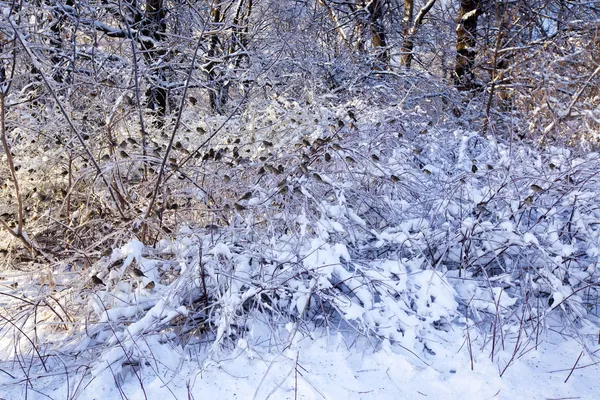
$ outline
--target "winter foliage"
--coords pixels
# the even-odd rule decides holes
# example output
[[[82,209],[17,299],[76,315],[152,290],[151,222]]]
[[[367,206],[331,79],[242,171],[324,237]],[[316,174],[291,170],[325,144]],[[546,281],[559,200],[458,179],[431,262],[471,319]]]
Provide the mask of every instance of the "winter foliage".
[[[0,4],[5,19],[0,22],[2,153],[0,166],[0,394],[85,398],[111,385],[113,398],[158,398],[161,390],[193,399],[195,375],[218,376],[238,359],[249,364],[236,371],[251,377],[239,397],[270,398],[337,398],[332,383],[302,368],[304,360],[355,388],[361,374],[389,364],[388,379],[426,391],[430,380],[454,382],[458,388],[446,396],[494,396],[484,379],[516,379],[531,353],[557,351],[569,358],[565,385],[582,357],[589,367],[597,364],[600,239],[600,156],[597,152],[598,88],[597,5],[571,5],[558,13],[559,2],[478,2],[478,10],[468,11],[464,2],[378,2],[270,2],[235,1],[175,4],[167,11],[160,0],[141,2],[45,2],[40,6]],[[443,41],[456,35],[453,14],[479,19],[475,48],[455,49]],[[449,63],[462,57],[466,74],[449,79]],[[555,15],[555,23],[529,16],[519,6]],[[398,389],[378,389],[381,398],[395,398]],[[567,339],[562,347],[547,344],[554,334]],[[400,8],[410,29],[397,30]],[[372,398],[357,388],[349,398]],[[548,397],[562,389],[548,385]],[[412,68],[402,51],[414,57]],[[416,10],[407,21],[408,4]]]

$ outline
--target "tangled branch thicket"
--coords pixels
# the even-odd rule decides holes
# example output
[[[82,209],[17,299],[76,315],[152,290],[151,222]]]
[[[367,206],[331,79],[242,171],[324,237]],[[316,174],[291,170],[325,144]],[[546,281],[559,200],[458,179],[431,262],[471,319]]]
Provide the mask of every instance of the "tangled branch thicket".
[[[3,148],[0,170],[1,251],[0,328],[4,357],[21,366],[21,375],[12,377],[15,384],[60,367],[69,376],[93,376],[108,368],[116,375],[153,363],[152,344],[176,344],[210,358],[227,347],[260,347],[257,331],[268,333],[270,346],[284,348],[298,336],[322,329],[354,332],[395,343],[417,357],[432,356],[457,326],[469,337],[476,331],[493,358],[510,346],[517,356],[538,343],[539,333],[553,323],[585,345],[596,333],[598,291],[600,156],[593,152],[598,128],[597,25],[593,8],[569,9],[574,19],[540,39],[540,25],[509,7],[505,23],[487,8],[478,46],[486,48],[473,60],[478,79],[470,92],[460,92],[448,83],[449,46],[455,28],[446,17],[455,13],[452,2],[434,5],[428,21],[410,31],[415,68],[398,65],[404,36],[390,27],[397,16],[391,8],[383,14],[388,46],[368,47],[374,21],[320,2],[313,12],[299,3],[293,11],[271,2],[230,2],[169,13],[164,26],[130,2],[99,5],[92,1],[69,5],[11,8],[1,27]],[[551,10],[555,2],[523,2],[541,12]]]
[[[9,303],[14,312],[5,317],[3,331],[20,338],[11,350],[16,357],[38,357],[32,350],[43,351],[38,361],[52,364],[58,343],[62,354],[85,354],[90,361],[100,352],[99,368],[139,363],[150,356],[138,346],[142,337],[217,348],[246,339],[257,321],[269,321],[274,335],[289,322],[304,333],[320,326],[338,330],[342,322],[367,335],[388,339],[416,352],[433,351],[451,323],[465,324],[465,312],[477,323],[477,329],[490,333],[497,348],[511,327],[516,326],[533,342],[549,315],[557,315],[572,334],[590,335],[587,321],[596,314],[597,288],[598,154],[578,159],[562,148],[538,153],[524,147],[482,138],[474,132],[437,126],[426,133],[414,133],[428,126],[425,111],[403,112],[400,107],[377,104],[377,110],[363,100],[336,105],[327,101],[308,107],[280,98],[230,121],[230,132],[245,132],[233,140],[224,132],[223,141],[207,150],[197,164],[186,167],[185,176],[202,177],[204,189],[191,188],[184,178],[168,186],[170,206],[161,211],[161,223],[173,233],[152,244],[129,240],[135,221],[109,234],[113,238],[95,246],[114,250],[105,255],[91,251],[48,266],[37,266],[34,283],[14,290]],[[91,230],[109,223],[97,217],[87,222]],[[209,131],[221,121],[206,119],[201,126]],[[131,274],[133,266],[145,272],[142,278]],[[104,285],[94,285],[90,276],[100,277]],[[91,309],[90,319],[80,320]],[[135,170],[135,160],[127,168]]]

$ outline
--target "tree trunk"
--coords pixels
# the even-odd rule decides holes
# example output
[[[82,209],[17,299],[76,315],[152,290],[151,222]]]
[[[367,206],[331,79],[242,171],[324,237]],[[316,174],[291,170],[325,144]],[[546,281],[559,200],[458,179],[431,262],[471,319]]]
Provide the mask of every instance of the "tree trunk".
[[[476,42],[477,20],[478,16],[481,11],[479,8],[482,0],[460,0],[459,19],[458,24],[456,29],[457,35],[456,52],[457,50],[454,80],[455,86],[460,90],[470,90],[476,87],[475,78],[473,70],[476,54]]]
[[[249,56],[248,52],[249,36],[249,22],[253,6],[253,0],[247,0],[246,6],[244,7],[244,0],[240,0],[233,21],[233,32],[230,44],[229,53],[231,55],[241,52],[235,56],[234,63],[234,71],[238,71],[242,66],[242,62],[246,61],[246,65],[249,65]],[[243,83],[245,95],[249,93],[249,82],[245,81]]]
[[[340,37],[342,40],[350,50],[353,50],[353,47],[348,38],[342,26],[339,21],[338,17],[335,12],[335,11],[332,7],[328,2],[328,0],[317,0],[319,4],[320,4],[326,8],[333,24]]]
[[[228,96],[228,88],[223,81],[222,73],[219,69],[220,62],[217,59],[219,50],[222,46],[221,41],[219,38],[219,33],[213,33],[210,38],[209,47],[207,54],[210,61],[208,62],[207,67],[208,74],[211,87],[209,93],[209,100],[211,109],[219,114],[224,114]],[[212,23],[214,24],[214,28],[221,27],[224,17],[221,7],[221,3],[217,2],[212,9],[211,12]]]
[[[382,20],[384,12],[384,0],[373,0],[368,4],[369,18],[369,23],[372,36],[372,43],[376,58],[378,62],[376,69],[386,69],[389,64],[389,51],[387,47],[385,28]]]
[[[414,6],[414,0],[404,0],[404,7],[403,28],[402,30],[404,39],[401,50],[402,56],[401,61],[403,65],[409,67],[412,59],[412,51],[414,46],[410,32],[412,27],[413,14]]]
[[[410,68],[412,63],[414,46],[414,37],[418,29],[423,22],[424,17],[431,9],[437,0],[429,0],[420,10],[414,22],[411,27],[413,11],[413,0],[405,0],[405,11],[403,33],[404,31],[404,39],[402,47],[402,64],[408,68]]]
[[[156,70],[148,76],[149,84],[145,94],[146,98],[146,106],[152,111],[156,118],[155,125],[160,127],[164,124],[164,120],[167,110],[167,90],[162,83],[167,81],[167,75],[164,67],[152,65],[166,54],[165,49],[156,49],[156,44],[165,40],[166,36],[166,9],[162,0],[147,0],[144,18],[141,24],[142,26],[141,32],[143,37],[140,41],[144,56],[147,64],[147,68],[156,68]]]

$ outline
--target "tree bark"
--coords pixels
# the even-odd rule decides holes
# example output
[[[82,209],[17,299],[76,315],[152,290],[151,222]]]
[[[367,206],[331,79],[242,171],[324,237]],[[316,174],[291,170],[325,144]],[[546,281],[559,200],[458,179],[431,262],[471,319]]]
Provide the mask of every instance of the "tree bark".
[[[454,78],[454,84],[460,90],[471,90],[476,87],[475,78],[473,70],[476,56],[476,41],[477,21],[480,11],[481,0],[460,0],[460,4],[458,24],[456,30],[457,34],[456,53],[457,51]]]
[[[422,24],[425,16],[431,9],[437,0],[429,0],[420,10],[414,22],[411,27],[413,8],[413,0],[405,0],[404,32],[404,39],[402,47],[402,64],[408,68],[410,68],[412,63],[414,46],[414,37],[418,29]]]
[[[350,50],[353,50],[352,44],[350,42],[334,10],[328,2],[328,0],[317,0],[319,4],[325,7],[335,28],[339,35],[342,40]]]
[[[410,32],[412,28],[414,4],[414,0],[404,0],[404,6],[403,27],[402,31],[404,39],[401,50],[402,54],[401,63],[406,66],[409,66],[412,58],[411,55],[414,46]]]
[[[141,32],[143,36],[140,41],[144,56],[146,60],[147,68],[153,68],[152,64],[156,62],[167,53],[164,49],[157,48],[156,44],[164,41],[166,37],[166,9],[162,0],[147,0],[144,17],[141,23]],[[167,81],[166,70],[160,66],[156,66],[156,71],[152,73],[148,76],[149,86],[145,93],[146,99],[146,105],[154,114],[156,118],[155,123],[159,128],[163,125],[167,110],[167,90],[161,82]]]
[[[386,34],[384,25],[382,20],[384,12],[384,0],[373,0],[368,3],[367,9],[369,12],[369,23],[371,32],[373,49],[374,49],[375,55],[379,65],[376,66],[377,69],[386,69],[389,64],[389,51],[387,47]]]
[[[220,63],[217,59],[219,50],[222,46],[219,34],[215,32],[211,35],[207,54],[210,61],[207,63],[207,69],[211,88],[209,92],[209,101],[211,109],[219,114],[224,114],[228,96],[228,91],[223,81],[221,72],[218,67]],[[213,7],[211,11],[211,18],[215,28],[221,27],[224,17],[222,10],[221,3],[217,2]]]

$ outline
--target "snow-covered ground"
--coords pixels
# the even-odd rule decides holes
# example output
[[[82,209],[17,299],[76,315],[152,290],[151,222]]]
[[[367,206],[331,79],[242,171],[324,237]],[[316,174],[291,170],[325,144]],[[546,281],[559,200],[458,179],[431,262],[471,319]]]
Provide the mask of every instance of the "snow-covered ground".
[[[30,383],[13,381],[8,374],[22,368],[14,363],[2,363],[0,375],[0,398],[9,399],[198,399],[456,399],[464,400],[505,399],[595,399],[600,391],[600,366],[585,354],[580,356],[581,348],[574,340],[566,339],[555,333],[543,338],[537,348],[531,343],[500,377],[500,373],[512,355],[512,348],[502,352],[499,361],[491,362],[488,352],[473,348],[473,369],[466,344],[457,331],[454,342],[442,343],[435,349],[436,355],[421,359],[385,341],[374,348],[372,341],[363,338],[350,342],[340,334],[314,338],[304,337],[284,351],[268,353],[252,350],[242,344],[229,353],[219,354],[219,359],[202,365],[189,360],[190,356],[167,344],[147,343],[154,359],[140,368],[124,370],[115,377],[109,368],[101,370],[93,377],[67,376],[61,370],[30,376]]]

